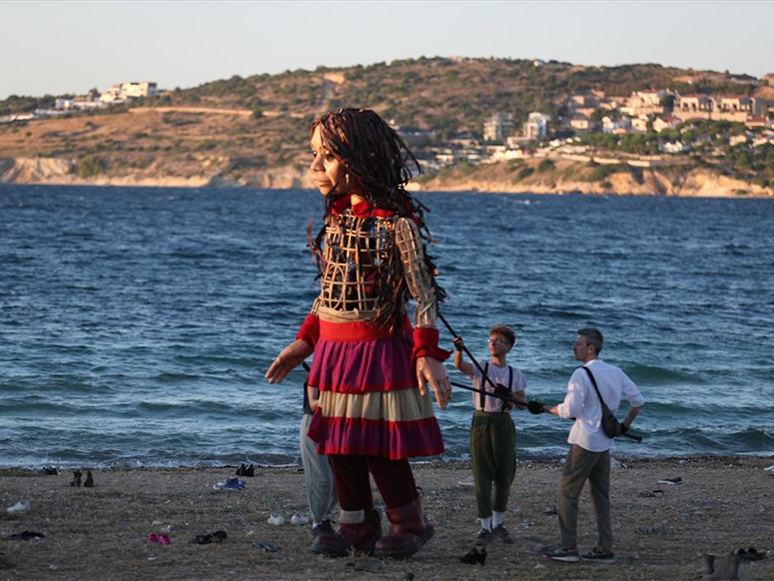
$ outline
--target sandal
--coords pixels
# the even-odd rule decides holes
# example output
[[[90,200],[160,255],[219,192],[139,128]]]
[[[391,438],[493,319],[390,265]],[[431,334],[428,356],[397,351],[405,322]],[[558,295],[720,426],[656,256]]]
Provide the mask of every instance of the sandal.
[[[664,491],[660,489],[655,489],[657,490],[649,491],[643,491],[639,493],[639,496],[645,498],[649,498],[658,496],[662,496],[664,495]]]

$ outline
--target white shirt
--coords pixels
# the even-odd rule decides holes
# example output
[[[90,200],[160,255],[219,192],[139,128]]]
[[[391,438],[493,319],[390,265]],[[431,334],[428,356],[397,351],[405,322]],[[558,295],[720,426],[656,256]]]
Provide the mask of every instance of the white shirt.
[[[486,369],[487,376],[495,385],[500,384],[509,388],[509,381],[510,373],[509,369],[513,369],[513,378],[511,386],[511,393],[523,393],[526,388],[526,380],[520,370],[511,366],[500,367],[491,362],[482,360],[479,364],[482,370]],[[474,388],[492,393],[494,389],[488,381],[484,380],[482,375],[475,364],[471,364],[472,368],[471,380]],[[485,400],[485,406],[482,411],[493,412],[501,412],[502,408],[503,400],[490,396],[483,396]],[[480,399],[482,395],[476,392],[472,393],[474,406],[477,410],[481,410]]]
[[[571,444],[576,444],[589,451],[602,452],[611,448],[612,441],[601,428],[601,403],[586,371],[578,367],[573,373],[568,383],[568,392],[563,403],[557,406],[558,415],[563,418],[577,418],[566,441]],[[640,391],[630,378],[619,368],[597,358],[585,364],[595,377],[600,394],[611,411],[616,412],[623,397],[629,401],[631,406],[640,407],[645,401]]]

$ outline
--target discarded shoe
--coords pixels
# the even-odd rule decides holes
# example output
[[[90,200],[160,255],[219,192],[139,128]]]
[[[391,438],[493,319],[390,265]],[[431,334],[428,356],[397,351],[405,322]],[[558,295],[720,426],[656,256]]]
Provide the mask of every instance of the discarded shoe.
[[[239,476],[250,477],[254,477],[254,467],[251,463],[248,467],[248,465],[242,462],[236,471],[236,475]]]
[[[768,556],[768,551],[757,551],[753,546],[748,549],[738,549],[734,551],[734,554],[745,560],[754,561],[766,559]]]
[[[9,540],[21,540],[26,541],[35,538],[45,538],[45,534],[40,532],[32,531],[22,531],[24,532],[12,534],[9,538]]]
[[[276,513],[272,513],[268,520],[267,521],[268,523],[274,525],[279,526],[283,525],[285,521],[283,516],[280,514]]]
[[[81,485],[81,480],[82,474],[79,470],[75,470],[74,472],[73,470],[73,480],[70,485],[72,486],[70,487],[80,487]]]
[[[86,479],[84,485],[84,487],[90,487],[90,488],[95,486],[93,476],[91,472],[92,471],[87,471]]]
[[[664,495],[664,491],[660,489],[655,489],[657,490],[649,491],[642,491],[637,495],[640,497],[646,498],[650,498],[658,496],[662,496]]]
[[[26,500],[19,501],[6,509],[8,514],[23,514],[31,511],[31,504],[29,500],[25,499]]]
[[[459,558],[462,563],[467,564],[475,564],[484,565],[486,560],[487,552],[485,547],[477,548],[479,547],[472,547],[466,554]]]
[[[213,489],[220,490],[218,489],[233,490],[243,490],[246,486],[246,482],[236,477],[230,477],[223,481],[219,482],[213,485]]]
[[[210,534],[198,535],[191,542],[198,544],[204,544],[221,543],[227,538],[227,534],[224,530],[220,530]]]
[[[265,541],[254,542],[253,546],[257,548],[265,550],[265,551],[274,553],[280,550],[277,546],[269,542]]]
[[[296,526],[301,525],[305,525],[309,523],[309,519],[306,517],[297,513],[292,515],[291,520],[291,525]]]

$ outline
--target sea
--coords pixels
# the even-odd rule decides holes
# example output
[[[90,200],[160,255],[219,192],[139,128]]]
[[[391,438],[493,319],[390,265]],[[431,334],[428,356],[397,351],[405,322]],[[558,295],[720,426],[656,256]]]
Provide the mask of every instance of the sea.
[[[0,467],[161,467],[294,464],[298,462],[303,372],[297,369],[281,385],[269,385],[263,376],[274,357],[291,341],[317,293],[316,268],[307,246],[307,224],[316,232],[321,223],[321,197],[317,192],[294,190],[17,186],[0,184]],[[647,401],[634,427],[644,440],[616,439],[614,455],[627,459],[712,455],[774,455],[774,200],[624,196],[532,195],[427,192],[416,197],[431,210],[425,215],[435,242],[428,249],[438,265],[438,280],[450,295],[440,311],[477,357],[486,358],[489,326],[507,323],[518,335],[508,361],[524,371],[528,396],[550,403],[561,402],[574,367],[572,348],[578,328],[597,325],[606,337],[602,358],[622,368],[638,385]],[[520,460],[558,458],[566,451],[569,420],[514,411]],[[467,459],[472,394],[458,387],[447,410],[436,410],[446,445],[443,461]],[[441,326],[441,345],[451,350],[451,331]],[[452,379],[463,384],[469,380],[446,361]]]

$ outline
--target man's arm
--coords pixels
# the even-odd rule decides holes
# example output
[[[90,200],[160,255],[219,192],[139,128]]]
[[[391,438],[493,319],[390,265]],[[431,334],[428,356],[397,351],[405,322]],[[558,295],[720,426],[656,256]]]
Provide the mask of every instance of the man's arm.
[[[454,367],[469,376],[473,376],[473,366],[469,363],[464,361],[463,358],[464,340],[460,337],[456,337],[453,341],[455,347],[454,362]]]
[[[630,407],[622,423],[628,429],[637,416],[642,406],[630,406]]]

